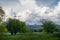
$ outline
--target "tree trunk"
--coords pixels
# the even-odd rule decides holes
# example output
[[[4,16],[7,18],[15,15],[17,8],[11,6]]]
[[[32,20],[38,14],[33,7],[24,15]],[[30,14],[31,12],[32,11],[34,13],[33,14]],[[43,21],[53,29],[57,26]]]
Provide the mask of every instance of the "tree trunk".
[[[13,35],[13,32],[11,32],[11,35]]]
[[[16,31],[14,34],[16,35]]]

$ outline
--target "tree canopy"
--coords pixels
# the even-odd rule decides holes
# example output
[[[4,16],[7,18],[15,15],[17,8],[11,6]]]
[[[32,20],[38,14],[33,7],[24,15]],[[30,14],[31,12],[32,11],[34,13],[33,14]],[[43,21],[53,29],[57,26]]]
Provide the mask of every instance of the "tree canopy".
[[[0,40],[3,40],[3,34],[5,26],[3,25],[3,21],[2,21],[5,14],[4,9],[3,11],[2,7],[0,7]]]
[[[26,28],[27,30],[25,22],[23,22],[17,19],[12,19],[10,17],[7,23],[7,26],[6,26],[9,32],[13,35],[14,32],[16,34],[18,32],[26,32]]]
[[[4,9],[3,11],[2,7],[0,7],[0,23],[1,23],[5,14]]]
[[[56,31],[56,26],[52,21],[48,20],[47,20],[43,22],[42,21],[42,26],[45,32],[50,33],[54,33],[52,32]]]

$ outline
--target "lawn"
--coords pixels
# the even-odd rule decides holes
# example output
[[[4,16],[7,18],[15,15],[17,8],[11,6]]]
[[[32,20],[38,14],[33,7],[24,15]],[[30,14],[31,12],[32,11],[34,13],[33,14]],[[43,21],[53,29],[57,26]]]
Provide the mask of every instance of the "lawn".
[[[60,40],[60,38],[54,37],[53,34],[49,34],[41,32],[35,32],[31,33],[22,33],[15,35],[6,35],[8,34],[4,35],[4,40]]]

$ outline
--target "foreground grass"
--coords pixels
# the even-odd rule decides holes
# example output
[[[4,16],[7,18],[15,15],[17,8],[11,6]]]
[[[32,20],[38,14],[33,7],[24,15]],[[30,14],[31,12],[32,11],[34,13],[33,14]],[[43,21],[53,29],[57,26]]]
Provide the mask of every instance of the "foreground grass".
[[[15,35],[4,35],[4,40],[60,40],[60,38],[54,37],[53,34],[49,34],[40,32],[41,33],[38,32],[36,33],[27,33],[23,34],[23,33]]]

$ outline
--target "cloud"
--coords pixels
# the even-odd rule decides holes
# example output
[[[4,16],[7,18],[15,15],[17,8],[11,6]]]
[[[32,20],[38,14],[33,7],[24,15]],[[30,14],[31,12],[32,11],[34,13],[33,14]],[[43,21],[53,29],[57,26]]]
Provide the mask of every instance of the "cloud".
[[[59,19],[60,15],[60,2],[59,2],[56,0],[55,1],[53,0],[52,1],[50,0],[49,1],[47,0],[43,1],[45,0],[11,0],[7,1],[9,0],[3,1],[1,0],[0,3],[0,4],[3,8],[6,14],[7,18],[10,17],[13,17],[14,15],[15,12],[17,15],[16,14],[17,18],[18,18],[23,21],[24,21],[28,24],[36,24],[34,23],[39,24],[41,19],[49,19],[57,23],[58,25],[59,23],[60,17]],[[53,6],[55,7],[50,7]],[[44,6],[41,6],[42,5]],[[12,15],[13,15],[13,16],[12,16]]]
[[[32,22],[32,23],[35,22],[36,23],[40,21],[40,19],[49,19],[56,23],[56,24],[59,24],[60,23],[60,2],[58,2],[58,4],[56,6],[54,6],[54,8],[50,8],[50,7],[44,6],[40,8],[40,11],[37,9],[38,12],[36,13],[36,10],[34,11],[36,13],[36,15],[29,16],[30,18],[28,19],[29,22]],[[32,12],[32,14],[35,14]],[[32,17],[34,17],[32,18]],[[38,16],[39,16],[39,17]],[[37,18],[37,19],[36,19]],[[38,19],[38,20],[37,19]],[[29,20],[30,20],[30,21]],[[37,20],[37,21],[36,21]]]
[[[55,20],[58,20],[55,22],[60,22],[59,20],[60,20],[59,16],[60,18],[60,2],[58,2],[57,7],[56,5],[53,12],[55,16],[56,14],[55,18],[56,16]]]

